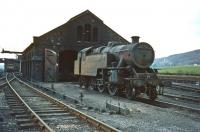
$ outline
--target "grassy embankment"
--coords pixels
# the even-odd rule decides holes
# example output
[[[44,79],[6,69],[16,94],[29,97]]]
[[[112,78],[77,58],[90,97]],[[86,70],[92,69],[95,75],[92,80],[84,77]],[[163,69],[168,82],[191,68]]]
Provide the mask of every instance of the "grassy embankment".
[[[165,67],[158,70],[159,73],[162,74],[174,74],[178,75],[176,74],[181,75],[200,75],[200,66],[175,66],[173,67]]]

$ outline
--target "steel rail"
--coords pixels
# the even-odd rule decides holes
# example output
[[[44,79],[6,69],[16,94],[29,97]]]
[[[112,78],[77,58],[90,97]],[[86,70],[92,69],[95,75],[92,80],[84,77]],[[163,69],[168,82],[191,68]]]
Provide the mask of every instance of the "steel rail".
[[[0,84],[0,87],[6,85],[7,83],[8,82],[4,82]]]
[[[184,95],[179,95],[173,94],[165,93],[161,96],[164,96],[172,98],[177,98],[178,99],[191,101],[200,103],[200,100],[198,98],[200,97],[193,96],[195,97]]]
[[[42,131],[47,132],[53,132],[53,130],[39,117],[28,105],[20,96],[14,89],[10,83],[12,81],[8,81],[8,76],[7,78],[8,74],[7,73],[6,78],[6,80],[9,86],[12,91],[21,102],[22,102],[29,112],[31,112],[31,114],[35,123],[37,123],[42,129]]]
[[[61,107],[66,111],[69,112],[79,118],[82,119],[98,128],[103,130],[107,132],[119,132],[121,131],[107,124],[92,117],[88,115],[87,115],[80,111],[66,104],[65,104],[62,102],[46,94],[35,88],[23,81],[18,78],[13,74],[16,79],[20,82],[26,85],[30,88],[35,91],[42,96],[46,98],[47,98]]]
[[[181,84],[176,84],[172,83],[172,87],[173,87],[185,90],[195,92],[200,92],[200,88],[189,86]]]
[[[175,80],[190,81],[200,81],[200,76],[196,76],[182,75],[164,75],[158,74],[158,76],[160,79],[167,80]]]
[[[7,81],[2,83],[1,82],[0,87],[5,85],[8,84]],[[11,78],[13,79],[9,80],[9,82],[15,79],[16,78]]]
[[[196,113],[200,114],[200,109],[195,109],[191,107],[180,105],[168,102],[164,101],[157,100],[153,103],[156,103],[162,106],[163,104],[165,106],[177,108],[182,110],[186,110]]]
[[[198,89],[196,90],[200,89],[200,87],[198,88],[197,86],[193,86],[186,84],[182,83],[178,83],[172,82],[172,85],[176,86],[180,86],[188,88]]]
[[[4,76],[0,78],[0,80],[7,78]]]

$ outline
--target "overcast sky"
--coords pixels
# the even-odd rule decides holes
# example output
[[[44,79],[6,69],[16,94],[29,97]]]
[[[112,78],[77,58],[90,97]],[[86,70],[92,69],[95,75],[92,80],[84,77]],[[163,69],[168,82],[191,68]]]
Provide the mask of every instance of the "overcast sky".
[[[200,49],[200,2],[197,0],[0,0],[0,48],[2,49],[14,51],[23,51],[32,41],[32,36],[39,36],[65,23],[72,17],[88,9],[104,21],[104,23],[113,29],[123,37],[129,41],[131,41],[130,37],[134,35],[140,36],[142,41],[150,43],[153,47],[156,54],[156,58],[167,56],[173,54],[185,52],[197,49]],[[15,55],[5,55],[0,54],[0,58],[5,57],[14,57]]]

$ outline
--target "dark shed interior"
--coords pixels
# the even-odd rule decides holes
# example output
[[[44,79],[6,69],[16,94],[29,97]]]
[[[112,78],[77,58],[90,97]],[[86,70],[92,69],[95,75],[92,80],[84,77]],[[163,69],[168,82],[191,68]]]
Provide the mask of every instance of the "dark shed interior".
[[[74,81],[75,77],[74,79],[74,72],[73,74],[74,68],[74,61],[75,61],[77,57],[77,53],[79,53],[73,50],[66,50],[64,51],[63,51],[59,53],[58,68],[59,77],[58,81]]]

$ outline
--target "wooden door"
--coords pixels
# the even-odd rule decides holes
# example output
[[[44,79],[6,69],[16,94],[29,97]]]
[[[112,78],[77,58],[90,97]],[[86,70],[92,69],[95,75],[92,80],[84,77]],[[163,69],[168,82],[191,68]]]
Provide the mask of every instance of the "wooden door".
[[[58,65],[57,60],[58,56],[57,58],[57,53],[54,51],[49,49],[45,49],[45,74],[44,79],[45,77],[45,82],[56,82],[57,80],[57,73]]]

